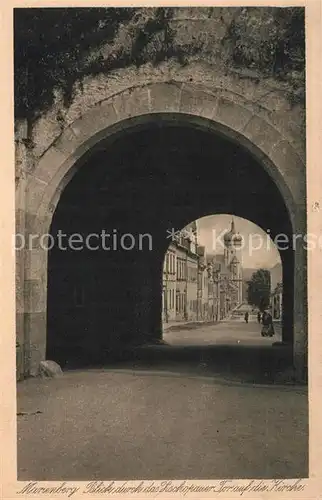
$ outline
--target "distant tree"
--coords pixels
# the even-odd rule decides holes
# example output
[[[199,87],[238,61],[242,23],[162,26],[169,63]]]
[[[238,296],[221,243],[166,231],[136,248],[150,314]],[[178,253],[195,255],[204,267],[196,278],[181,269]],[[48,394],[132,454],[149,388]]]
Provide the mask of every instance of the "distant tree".
[[[270,285],[271,287],[270,272],[264,269],[260,269],[253,274],[250,281],[247,282],[248,287],[247,292],[247,297],[249,303],[257,307],[262,311],[267,308],[270,302]]]

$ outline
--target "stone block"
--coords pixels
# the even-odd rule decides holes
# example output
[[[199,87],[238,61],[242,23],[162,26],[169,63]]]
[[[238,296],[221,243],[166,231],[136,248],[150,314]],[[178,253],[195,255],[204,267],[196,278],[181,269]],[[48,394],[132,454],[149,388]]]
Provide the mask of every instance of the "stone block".
[[[24,231],[25,227],[25,212],[24,208],[18,208],[16,203],[15,218],[15,225],[16,233],[20,233]]]
[[[141,87],[127,90],[117,95],[112,98],[113,105],[117,115],[119,121],[139,116],[150,113],[150,101],[149,96],[148,87],[144,86],[145,87]]]
[[[36,280],[40,278],[44,274],[47,262],[46,249],[37,248],[35,249],[26,249],[25,254],[25,280]]]
[[[184,84],[182,90],[180,102],[180,112],[200,116],[211,119],[216,112],[218,102],[218,98],[215,92],[213,93],[204,89],[196,87],[191,85]]]
[[[47,314],[45,310],[41,312],[33,312],[25,311],[25,316],[24,318],[26,335],[24,336],[29,339],[30,343],[35,344],[35,346],[41,345],[45,346],[46,342],[46,320]]]
[[[283,112],[278,113],[274,111],[269,111],[261,110],[261,114],[266,121],[270,122],[276,129],[281,135],[281,137],[285,138],[289,142],[296,152],[300,156],[303,161],[305,161],[306,155],[306,145],[305,122],[303,124],[303,117],[299,111],[296,122],[295,117],[291,118],[288,113]]]
[[[66,159],[67,153],[64,151],[58,149],[56,145],[51,145],[50,147],[39,160],[36,168],[34,172],[34,176],[41,181],[49,184],[52,179],[55,175],[60,166],[63,164]]]
[[[271,125],[261,118],[257,116],[253,116],[245,125],[242,131],[243,135],[247,138],[264,153],[269,157],[274,146],[276,144],[281,140],[281,134]]]
[[[182,83],[158,83],[149,87],[150,107],[152,113],[175,112],[175,113],[179,112],[181,92]]]
[[[49,184],[45,188],[42,199],[41,199],[36,211],[39,222],[39,227],[41,227],[44,232],[49,232],[51,222],[54,211],[64,189],[77,170],[73,157],[70,157],[60,168]]]
[[[42,237],[46,241],[45,235],[49,233],[51,218],[51,214],[41,217],[37,214],[30,213],[26,213],[26,224],[24,233],[22,235],[21,244],[23,244],[25,250],[46,250],[46,246],[42,246]]]
[[[44,196],[47,185],[47,182],[31,174],[28,179],[28,183],[26,187],[26,207],[28,211],[33,213],[37,213],[41,201]]]
[[[283,176],[289,188],[293,195],[295,202],[300,205],[306,202],[306,170],[305,165],[300,156],[296,153],[291,145],[285,140],[278,140],[272,148],[270,152],[270,158],[282,173]]]
[[[25,217],[25,237],[28,243],[29,235],[34,234],[41,234],[41,233],[43,226],[43,219],[39,217],[36,213],[32,212],[26,212]],[[31,247],[26,244],[26,248],[30,248]]]
[[[16,172],[15,179],[15,202],[16,212],[18,209],[23,210],[25,209],[25,205],[26,185],[26,176],[25,172],[21,171],[20,170],[18,176]]]
[[[39,365],[39,373],[41,377],[46,378],[57,378],[63,376],[63,372],[60,366],[54,361],[48,360],[44,360],[46,361],[41,361]]]
[[[28,376],[35,377],[39,376],[39,370],[40,362],[45,359],[45,345],[39,344],[40,345],[32,344],[28,347],[25,358],[25,367],[27,368]]]
[[[258,103],[264,106],[268,110],[275,112],[280,113],[290,114],[291,110],[291,105],[289,101],[285,96],[285,91],[281,91],[273,88],[269,85],[267,85],[267,91],[258,99]]]
[[[24,287],[25,313],[43,313],[46,309],[46,288],[45,290],[46,282],[46,270],[45,265],[42,271],[42,275],[37,277],[39,279],[25,279],[24,283]]]
[[[253,113],[248,109],[235,103],[228,99],[224,98],[220,98],[214,116],[214,120],[230,128],[235,131],[242,131],[245,127],[253,118]]]
[[[39,372],[39,362],[45,360],[46,348],[46,311],[42,312],[25,312],[24,317],[24,346],[25,358],[24,363],[26,375],[37,376]]]
[[[253,102],[261,98],[261,96],[267,93],[267,88],[261,84],[257,84],[252,79],[244,77],[241,79],[239,75],[227,70],[221,59],[217,57],[211,62],[192,60],[186,66],[182,67],[176,71],[176,77],[181,80],[194,82],[213,90],[217,90],[227,94],[232,101],[233,99]]]
[[[25,269],[24,256],[24,250],[16,251],[16,261],[15,284],[16,306],[16,311],[24,312],[24,273]]]
[[[100,137],[95,138],[96,134],[99,134],[105,131],[105,129],[117,122],[118,118],[112,103],[112,99],[108,99],[107,101],[100,102],[88,110],[79,118],[72,123],[60,136],[55,143],[55,147],[65,155],[65,161],[71,154],[74,158],[79,158],[86,150],[100,140]]]

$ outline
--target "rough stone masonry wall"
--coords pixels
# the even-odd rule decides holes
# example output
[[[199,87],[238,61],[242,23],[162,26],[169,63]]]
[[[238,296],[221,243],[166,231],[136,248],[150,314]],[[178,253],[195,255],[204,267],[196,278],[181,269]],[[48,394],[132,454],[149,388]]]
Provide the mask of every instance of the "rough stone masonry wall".
[[[208,8],[183,8],[169,9],[141,8],[129,21],[119,25],[113,40],[109,43],[85,52],[80,59],[77,75],[70,79],[68,89],[62,85],[53,90],[53,98],[43,110],[35,109],[31,120],[29,111],[29,121],[26,145],[28,152],[28,171],[32,172],[44,152],[54,143],[64,130],[97,104],[126,90],[130,92],[135,88],[156,82],[169,82],[186,83],[198,93],[200,85],[209,92],[215,93],[219,90],[231,100],[259,115],[276,129],[279,134],[288,141],[303,161],[305,154],[305,117],[303,97],[303,71],[290,71],[287,78],[278,78],[271,61],[265,67],[265,52],[269,49],[276,30],[276,9]],[[243,47],[243,61],[237,58],[239,46]],[[17,178],[23,167],[17,165]],[[167,11],[162,18],[159,11]],[[139,56],[134,50],[139,50]]]
[[[250,51],[249,61],[256,60],[256,54],[251,55],[252,46],[258,36],[259,11],[255,9],[253,13],[254,32],[242,30],[247,12],[243,9],[228,9],[188,8],[172,9],[171,16],[157,25],[160,29],[155,30],[157,9],[143,9],[126,23],[119,25],[113,41],[87,52],[81,60],[78,77],[73,80],[66,99],[66,87],[62,85],[53,91],[54,98],[43,108],[16,120],[16,143],[17,229],[26,235],[30,232],[48,230],[51,215],[59,198],[56,179],[58,175],[57,166],[68,160],[72,166],[76,151],[90,135],[118,121],[144,113],[175,111],[210,118],[240,132],[265,153],[273,156],[297,206],[296,224],[302,229],[305,221],[305,111],[302,93],[301,72],[285,79],[278,78],[272,71],[267,73],[259,63],[233,64],[232,52],[237,48],[231,44],[233,20],[239,19],[239,38],[245,41],[244,48]],[[40,248],[17,253],[17,321],[18,337],[26,344],[25,364],[36,370],[40,360],[44,358],[44,328],[46,312],[46,255]],[[270,11],[261,18],[261,42],[268,42],[273,23]],[[129,58],[142,30],[145,34],[141,46],[140,61]],[[46,205],[43,213],[40,209],[47,192],[56,200]]]
[[[51,106],[55,92],[53,90],[59,88],[63,90],[66,105],[72,100],[74,83],[89,75],[109,74],[116,69],[121,69],[132,65],[139,67],[149,62],[156,66],[161,62],[174,58],[184,66],[195,57],[212,64],[225,66],[226,70],[246,71],[255,79],[275,78],[284,84],[284,88],[293,102],[304,100],[305,80],[304,8],[260,8],[256,7],[206,8],[160,8],[88,9],[41,9],[25,10],[15,17],[15,73],[15,90],[16,118],[35,117]]]

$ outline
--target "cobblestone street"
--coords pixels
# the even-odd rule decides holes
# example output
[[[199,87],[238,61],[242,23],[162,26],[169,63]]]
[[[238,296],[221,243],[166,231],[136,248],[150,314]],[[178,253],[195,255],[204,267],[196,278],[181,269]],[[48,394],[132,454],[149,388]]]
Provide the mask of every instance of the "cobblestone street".
[[[166,370],[110,367],[110,368],[66,372],[62,378],[52,380],[30,379],[18,384],[18,471],[20,480],[56,480],[125,479],[144,478],[148,479],[215,478],[290,478],[307,476],[308,458],[308,438],[307,391],[305,387],[252,386],[225,382],[217,377],[197,375],[193,370],[183,373]],[[233,337],[241,335],[245,325],[235,326]],[[229,325],[225,325],[223,335],[227,342]],[[202,330],[196,329],[193,334],[200,337]],[[259,326],[250,324],[245,328],[254,329]],[[251,341],[246,335],[244,341]]]

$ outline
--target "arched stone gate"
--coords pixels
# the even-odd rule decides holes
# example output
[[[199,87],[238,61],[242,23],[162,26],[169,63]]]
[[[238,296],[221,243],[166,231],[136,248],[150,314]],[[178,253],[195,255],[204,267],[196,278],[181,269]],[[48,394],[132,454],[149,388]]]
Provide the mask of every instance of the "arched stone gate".
[[[17,158],[20,162],[21,173],[17,184],[17,232],[24,234],[27,242],[31,235],[36,235],[34,248],[25,248],[17,252],[17,336],[25,347],[25,372],[32,375],[37,373],[39,362],[45,357],[46,337],[47,278],[47,252],[36,243],[38,235],[48,234],[53,213],[64,188],[74,174],[81,158],[103,139],[118,131],[126,130],[131,120],[141,120],[156,113],[174,113],[185,114],[196,120],[208,119],[219,133],[232,137],[248,149],[268,172],[280,190],[290,215],[294,234],[306,234],[305,172],[303,140],[293,126],[297,111],[291,110],[286,100],[281,93],[271,91],[268,100],[270,108],[259,105],[258,90],[253,83],[248,85],[248,99],[227,88],[198,84],[172,79],[165,81],[158,81],[130,86],[99,101],[96,96],[91,105],[86,104],[76,118],[58,132],[48,133],[46,151],[41,151],[42,146],[40,125],[34,134],[40,153],[37,157],[29,155],[21,140],[21,127],[17,129]],[[302,246],[298,244],[295,251],[294,302],[294,362],[299,378],[303,377],[303,369],[306,364],[307,338],[306,313],[306,256]],[[51,126],[50,115],[41,124]],[[265,96],[263,88],[259,95]]]

